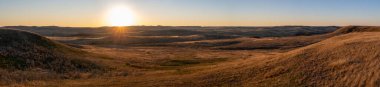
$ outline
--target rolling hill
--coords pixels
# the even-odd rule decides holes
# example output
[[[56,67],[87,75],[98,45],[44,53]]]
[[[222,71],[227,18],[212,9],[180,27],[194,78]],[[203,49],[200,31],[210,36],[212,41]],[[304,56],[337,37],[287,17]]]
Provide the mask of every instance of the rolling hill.
[[[35,26],[5,26],[5,28],[11,28],[23,30],[36,33],[43,36],[50,37],[69,38],[77,38],[71,40],[63,39],[65,40],[54,39],[61,42],[66,43],[74,44],[91,45],[101,45],[99,46],[114,44],[112,45],[133,46],[158,46],[171,45],[171,43],[182,42],[196,41],[205,40],[213,40],[217,41],[219,40],[240,38],[255,37],[259,38],[270,37],[278,37],[301,36],[308,36],[329,33],[334,31],[339,27],[331,26],[286,26],[264,27],[205,27],[197,26],[199,27],[179,26],[133,26],[120,28],[114,27],[100,27],[96,28],[74,27],[43,26],[42,27]],[[222,43],[218,43],[217,46],[225,45]],[[120,35],[122,36],[113,36],[116,34]],[[197,45],[195,46],[203,46],[203,44]]]
[[[345,31],[343,35],[336,36],[308,46],[301,48],[276,56],[257,61],[245,62],[237,62],[238,66],[218,69],[194,75],[197,78],[189,81],[204,85],[196,85],[199,86],[373,86],[379,86],[380,76],[378,73],[380,69],[378,65],[380,62],[380,36],[379,27],[357,27],[351,26],[342,28],[334,33],[341,33]]]
[[[343,27],[333,32],[324,34],[308,36],[300,36],[282,37],[278,37],[258,38],[241,38],[233,39],[213,40],[196,41],[190,42],[182,42],[170,44],[171,45],[179,46],[204,47],[211,47],[215,49],[234,50],[245,50],[266,49],[291,49],[295,48],[302,47],[319,42],[326,39],[336,36],[353,32],[375,32],[380,31],[378,27],[353,26],[346,26],[348,27]]]
[[[220,44],[228,44],[235,45],[250,42],[251,44],[241,45],[239,46],[246,47],[254,46],[259,47],[264,46],[278,46],[281,48],[264,48],[267,49],[280,49],[289,47],[295,49],[287,49],[288,52],[264,55],[253,55],[252,58],[245,58],[213,65],[188,68],[186,74],[178,74],[166,73],[162,71],[133,75],[125,77],[111,77],[76,80],[65,81],[62,83],[54,85],[55,81],[46,84],[54,86],[130,86],[132,87],[137,86],[141,87],[166,86],[197,87],[223,86],[230,87],[238,87],[242,86],[249,87],[278,87],[321,86],[368,86],[373,87],[380,86],[380,75],[376,73],[380,71],[379,63],[380,63],[380,27],[352,26],[340,28],[336,31],[331,33],[311,36],[283,37],[277,38],[254,38],[257,42],[248,40],[253,38],[226,39],[218,41],[208,40],[213,43],[210,47]],[[54,52],[63,52],[68,54],[77,53],[81,51],[66,46],[53,41],[42,39],[37,39],[37,42],[33,42],[35,38],[29,38],[36,34],[32,34],[32,36],[28,36],[27,40],[23,39],[16,41],[28,41],[36,45],[36,48],[42,48]],[[38,66],[33,67],[56,72],[60,72],[50,68],[46,68]],[[14,70],[35,71],[22,68],[14,67]],[[15,46],[9,45],[14,49],[18,49],[23,52],[24,49],[18,48],[22,46]],[[81,71],[81,69],[74,68],[66,71]],[[93,69],[97,70],[102,68],[89,67],[84,69]],[[6,54],[2,53],[0,57],[7,58]],[[196,43],[204,44],[205,41],[191,42]],[[234,41],[238,40],[242,42],[229,43],[229,41]],[[279,43],[285,45],[270,45]],[[88,64],[98,64],[89,61]],[[13,76],[9,74],[6,75],[0,74],[3,76]],[[186,71],[176,70],[178,72],[185,72]],[[258,40],[269,40],[261,42]],[[222,50],[230,52],[232,50]],[[4,72],[0,68],[0,73]],[[80,58],[73,57],[75,60]],[[33,47],[34,45],[28,46],[26,47]],[[76,62],[70,64],[79,64]],[[72,59],[64,57],[64,59]],[[0,76],[0,80],[4,78]],[[11,35],[16,35],[16,32]],[[11,77],[16,79],[16,76]],[[45,51],[39,51],[43,53]],[[6,69],[9,71],[12,69]],[[107,78],[112,78],[111,80]]]
[[[103,71],[103,66],[86,59],[85,57],[86,52],[70,47],[48,39],[39,35],[23,31],[18,30],[6,29],[0,29],[0,74],[1,72],[0,80],[0,84],[5,84],[11,82],[27,81],[28,80],[51,78],[71,78],[75,75],[67,73],[93,72]]]
[[[137,83],[132,83],[128,85],[145,86],[177,86],[200,87],[218,86],[237,87],[243,86],[248,87],[287,87],[310,86],[314,86],[318,87],[323,86],[337,86],[341,87],[354,86],[364,86],[375,87],[380,86],[380,75],[377,73],[380,72],[380,66],[377,65],[380,63],[380,36],[379,27],[360,27],[350,26],[342,28],[331,34],[340,33],[340,34],[313,44],[290,51],[282,54],[276,55],[237,61],[218,65],[204,71],[188,75],[177,77],[171,77],[148,79],[143,79],[144,81]],[[342,31],[348,31],[343,33]]]

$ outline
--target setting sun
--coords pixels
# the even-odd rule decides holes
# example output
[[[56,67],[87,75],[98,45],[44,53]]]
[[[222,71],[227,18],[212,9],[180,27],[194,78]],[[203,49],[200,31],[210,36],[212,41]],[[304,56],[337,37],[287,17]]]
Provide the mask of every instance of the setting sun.
[[[135,20],[133,15],[129,8],[125,6],[115,6],[113,7],[112,7],[108,10],[107,15],[107,21],[108,25],[113,26],[129,26],[134,24]]]

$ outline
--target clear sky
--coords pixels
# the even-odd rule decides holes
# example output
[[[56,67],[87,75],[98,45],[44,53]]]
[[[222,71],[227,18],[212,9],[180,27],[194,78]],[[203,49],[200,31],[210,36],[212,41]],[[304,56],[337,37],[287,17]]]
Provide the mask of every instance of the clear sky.
[[[0,0],[0,26],[17,25],[50,26],[50,25],[61,26],[78,26],[82,27],[87,26],[93,27],[100,26],[106,26],[110,25],[106,23],[108,10],[114,6],[119,5],[125,5],[133,15],[134,20],[133,25],[160,25],[183,26],[199,25],[202,26],[267,26],[290,25],[313,25],[317,26],[322,25],[326,26],[333,25],[375,25],[380,26],[380,0]]]

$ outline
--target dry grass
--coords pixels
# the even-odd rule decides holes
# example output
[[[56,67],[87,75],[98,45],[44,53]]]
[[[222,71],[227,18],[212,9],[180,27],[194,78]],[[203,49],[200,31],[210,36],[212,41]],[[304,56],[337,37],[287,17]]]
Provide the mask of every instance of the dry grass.
[[[272,77],[266,79],[257,83],[269,83],[264,85],[270,85],[274,81],[285,81],[280,84],[276,85],[279,86],[293,85],[300,86],[379,86],[380,77],[375,73],[380,71],[380,67],[375,65],[379,63],[380,53],[379,49],[380,41],[380,33],[353,33],[351,34],[335,37],[307,47],[293,51],[278,57],[280,59],[274,62],[273,69],[269,72],[278,72],[281,74],[271,74]],[[284,68],[281,70],[275,70],[280,67]],[[275,82],[280,83],[282,82]]]
[[[207,71],[203,73],[199,73],[192,76],[187,80],[181,83],[175,83],[180,85],[211,86],[370,86],[374,87],[379,86],[380,76],[376,74],[380,69],[377,65],[380,61],[380,51],[378,50],[380,45],[380,33],[372,32],[374,33],[369,32],[365,33],[352,33],[345,35],[339,36],[302,48],[290,52],[274,57],[269,57],[266,59],[258,61],[244,62],[236,62],[239,63],[246,63],[238,66],[230,67],[228,65],[219,69]]]
[[[85,59],[83,55],[88,53],[50,40],[41,36],[31,33],[23,31],[14,30],[6,29],[0,29],[0,68],[1,72],[0,85],[5,84],[14,83],[32,80],[40,80],[50,78],[76,78],[76,73],[87,72],[98,72],[103,71],[102,66]]]
[[[379,49],[380,41],[380,33],[374,32],[363,32],[359,33],[351,33],[334,37],[329,39],[324,40],[315,44],[298,49],[285,53],[277,55],[271,55],[225,63],[211,66],[201,71],[195,73],[182,75],[170,75],[154,74],[150,75],[134,76],[126,78],[114,78],[108,83],[98,83],[104,81],[103,79],[83,80],[69,81],[65,84],[59,84],[62,85],[68,85],[74,82],[90,82],[87,84],[82,84],[82,86],[186,86],[190,87],[227,86],[245,86],[249,87],[256,86],[262,86],[266,87],[271,86],[333,86],[370,86],[374,87],[379,86],[380,76],[376,73],[380,71],[380,67],[376,64],[380,64],[380,53]]]
[[[300,36],[290,37],[270,38],[246,38],[242,40],[240,39],[230,40],[230,42],[235,41],[235,42],[238,41],[241,43],[223,45],[220,47],[214,47],[218,49],[235,50],[246,50],[265,49],[285,49],[302,47],[313,44],[332,37],[344,34],[355,32],[379,32],[380,30],[380,28],[379,27],[375,27],[355,26],[347,26],[349,27],[344,27],[334,32],[325,34],[310,36]]]
[[[345,27],[335,32],[328,34],[312,36],[289,37],[281,38],[255,38],[249,41],[250,38],[246,39],[238,39],[243,41],[229,46],[237,46],[246,47],[250,49],[268,49],[283,49],[302,47],[285,53],[278,53],[272,52],[260,54],[253,51],[231,50],[206,50],[185,48],[181,49],[174,47],[170,49],[167,47],[151,49],[139,49],[131,48],[126,50],[112,49],[89,49],[86,51],[103,53],[113,57],[104,63],[110,65],[115,68],[115,73],[120,71],[129,70],[136,70],[136,73],[128,73],[128,76],[117,76],[93,78],[86,79],[45,81],[41,82],[37,81],[32,81],[21,84],[16,84],[16,86],[97,86],[128,86],[132,87],[141,86],[145,87],[162,86],[198,87],[221,86],[229,86],[264,87],[283,86],[287,87],[302,86],[371,86],[373,87],[380,86],[380,75],[376,74],[380,71],[380,67],[376,64],[380,64],[380,33],[377,32],[380,28],[374,27],[357,27],[351,26]],[[243,57],[230,61],[219,61],[216,57],[222,57],[228,54],[232,57]],[[154,66],[155,69],[161,66],[168,66],[176,68],[152,70],[151,68],[143,68],[147,66]],[[213,62],[215,58],[218,63],[210,65],[203,65],[199,63]],[[242,56],[238,53],[246,53],[251,56]],[[220,41],[222,44],[229,41]],[[128,62],[129,66],[124,65]]]
[[[337,33],[341,31],[336,31],[336,32],[318,35],[308,36],[302,36],[282,37],[276,37],[256,38],[245,38],[247,37],[232,39],[212,40],[191,41],[185,42],[171,43],[168,45],[183,47],[212,47],[213,49],[230,50],[248,50],[267,49],[271,50],[276,49],[290,49],[295,48],[302,47],[319,42],[326,39],[339,35],[343,34],[345,33]]]

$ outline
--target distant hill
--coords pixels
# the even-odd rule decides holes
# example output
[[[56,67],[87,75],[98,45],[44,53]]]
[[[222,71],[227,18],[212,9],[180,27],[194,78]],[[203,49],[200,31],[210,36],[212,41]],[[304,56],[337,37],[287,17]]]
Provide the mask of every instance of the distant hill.
[[[215,36],[222,35],[220,36],[238,37],[274,37],[295,36],[304,36],[327,33],[335,31],[339,27],[333,26],[286,26],[264,27],[253,27],[255,26],[249,27],[198,27],[176,26],[131,26],[122,28],[127,30],[121,33],[125,34],[129,36],[183,36],[196,35]],[[112,34],[112,31],[118,28],[112,27],[70,27],[48,26],[3,26],[6,28],[10,28],[23,30],[33,32],[45,36],[65,37],[76,36],[84,36],[82,35],[91,36],[99,36]]]
[[[71,27],[44,26],[40,27],[36,26],[5,26],[6,28],[10,28],[23,30],[36,33],[44,36],[53,37],[71,37],[80,38],[82,39],[68,40],[62,40],[61,42],[74,44],[93,45],[103,45],[108,44],[128,46],[132,45],[133,46],[141,45],[148,46],[164,46],[161,44],[192,41],[211,40],[233,39],[238,38],[249,38],[254,37],[254,38],[277,37],[300,36],[308,36],[329,33],[334,31],[340,27],[330,26],[287,26],[265,27],[203,27],[169,26],[145,26],[125,27],[121,28],[124,30],[117,30],[120,28],[108,27],[89,28]],[[87,37],[94,37],[100,39],[87,39]],[[118,37],[112,37],[115,35],[115,31],[117,31]],[[118,43],[113,43],[116,39]]]
[[[284,49],[301,47],[305,46],[322,41],[323,40],[336,36],[349,33],[358,32],[380,32],[380,27],[375,27],[357,26],[346,26],[348,27],[343,27],[333,32],[319,35],[307,36],[284,37],[276,38],[265,38],[261,39],[253,38],[248,38],[238,39],[227,41],[221,41],[226,43],[231,42],[238,42],[240,43],[222,45],[214,48],[220,49],[235,50],[241,50],[260,49]]]
[[[380,27],[375,27],[361,26],[349,26],[341,28],[331,34],[345,34],[355,32],[380,32]]]
[[[46,38],[36,34],[24,31],[8,29],[0,29],[0,74],[4,75],[5,77],[0,76],[0,84],[5,84],[1,82],[21,81],[24,80],[40,79],[45,77],[42,72],[52,72],[45,75],[55,73],[59,75],[67,73],[76,72],[85,72],[102,71],[103,69],[102,65],[97,64],[85,59],[86,52],[73,48],[67,46],[54,41],[52,41]],[[35,76],[36,74],[41,75],[41,77]],[[29,77],[36,77],[34,78],[27,78]],[[70,76],[69,74],[65,76]]]

